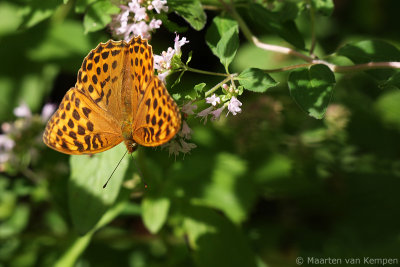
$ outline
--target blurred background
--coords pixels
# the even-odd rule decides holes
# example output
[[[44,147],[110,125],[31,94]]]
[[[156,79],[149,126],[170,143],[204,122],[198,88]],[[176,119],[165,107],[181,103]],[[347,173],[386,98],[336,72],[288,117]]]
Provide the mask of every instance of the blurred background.
[[[241,97],[242,113],[204,124],[198,117],[188,117],[188,124],[193,129],[192,142],[198,146],[188,154],[174,158],[162,149],[140,148],[140,163],[150,188],[146,191],[140,183],[134,190],[126,182],[120,192],[129,199],[114,219],[84,240],[77,232],[71,220],[68,194],[70,170],[69,156],[50,150],[42,143],[41,136],[51,109],[47,104],[58,104],[67,90],[75,84],[77,71],[90,50],[111,37],[109,29],[85,34],[82,24],[82,15],[74,12],[70,5],[60,8],[48,18],[41,20],[48,10],[29,17],[29,5],[34,6],[38,2],[18,0],[0,2],[0,119],[1,123],[0,148],[0,266],[63,266],[172,266],[296,266],[295,257],[348,258],[398,258],[400,246],[400,211],[397,206],[400,201],[400,91],[396,87],[382,89],[378,82],[362,71],[336,76],[336,87],[324,119],[316,120],[304,113],[291,98],[286,84],[288,73],[271,74],[280,84],[263,94],[245,92]],[[391,0],[336,0],[332,17],[317,17],[316,30],[318,43],[316,54],[330,55],[346,42],[370,39],[383,39],[398,47],[400,41],[398,15],[400,1]],[[237,73],[250,66],[265,69],[277,68],[302,62],[289,57],[257,49],[241,36],[241,44],[231,70]],[[191,42],[182,48],[184,59],[193,50],[192,67],[212,71],[224,71],[218,59],[211,53],[204,40],[205,30],[217,12],[207,11],[208,23],[203,31],[198,32],[189,27],[182,35]],[[205,82],[209,89],[221,80],[186,72],[179,84],[168,90],[172,93],[191,90],[196,83]],[[162,28],[152,37],[151,44],[156,54],[172,46],[175,35]],[[147,207],[163,218],[156,232],[143,223],[142,214]],[[310,26],[307,14],[303,14],[295,21],[309,45]],[[254,32],[265,42],[286,45],[282,40],[251,25]],[[168,19],[187,27],[186,21],[171,13]],[[121,150],[110,164],[114,167],[125,150]],[[130,165],[131,175],[137,175],[135,166]],[[22,21],[19,11],[31,19]],[[72,248],[85,247],[76,253]]]

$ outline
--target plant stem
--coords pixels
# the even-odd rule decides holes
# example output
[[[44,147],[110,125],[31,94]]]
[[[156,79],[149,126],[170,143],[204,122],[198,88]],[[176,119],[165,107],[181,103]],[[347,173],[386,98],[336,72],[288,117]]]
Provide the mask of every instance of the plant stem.
[[[373,69],[382,69],[393,68],[400,69],[400,62],[368,62],[370,63],[358,64],[350,66],[340,66],[334,65],[333,71],[339,73],[346,73],[356,71],[361,71]]]
[[[236,76],[234,75],[230,75],[227,77],[219,83],[213,87],[205,93],[205,96],[208,96],[215,92],[218,88],[219,90],[220,85],[221,86],[232,78],[232,76]]]
[[[218,76],[225,76],[223,77],[229,76],[229,74],[223,73],[219,73],[206,71],[193,68],[187,66],[186,65],[185,70],[197,73],[209,75]]]
[[[315,23],[315,11],[313,6],[311,2],[311,0],[309,0],[307,1],[310,9],[310,13],[311,31],[311,44],[310,48],[309,53],[311,57],[315,58],[314,51],[316,43]]]

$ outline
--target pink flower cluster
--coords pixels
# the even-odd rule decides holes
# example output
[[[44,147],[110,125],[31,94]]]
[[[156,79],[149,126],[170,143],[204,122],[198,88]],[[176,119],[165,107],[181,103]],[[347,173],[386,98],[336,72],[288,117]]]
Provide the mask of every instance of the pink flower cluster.
[[[182,37],[182,39],[179,39],[179,35],[176,35],[175,39],[174,40],[174,49],[170,47],[167,50],[162,52],[161,55],[154,55],[154,68],[157,70],[158,76],[165,84],[165,80],[167,76],[171,73],[171,63],[172,59],[175,55],[179,57],[181,56],[181,47],[187,43],[189,43],[185,37]]]
[[[211,106],[203,110],[197,114],[197,117],[199,117],[204,120],[204,125],[207,121],[208,115],[212,115],[211,120],[218,120],[221,115],[221,114],[227,106],[228,110],[227,114],[228,116],[229,112],[233,114],[234,115],[238,115],[236,114],[241,113],[241,109],[242,103],[234,96],[233,95],[229,101],[230,102],[227,102],[223,103],[221,107],[217,108],[216,108],[221,102],[221,98],[219,97],[214,94],[210,97],[206,97],[206,103],[211,104]]]
[[[161,27],[162,21],[154,18],[154,11],[159,14],[162,12],[168,12],[167,0],[155,0],[151,1],[137,0],[132,0],[126,5],[120,5],[121,13],[115,16],[112,21],[110,27],[114,34],[115,35],[122,38],[128,42],[133,36],[140,36],[143,38],[150,39],[153,31]]]

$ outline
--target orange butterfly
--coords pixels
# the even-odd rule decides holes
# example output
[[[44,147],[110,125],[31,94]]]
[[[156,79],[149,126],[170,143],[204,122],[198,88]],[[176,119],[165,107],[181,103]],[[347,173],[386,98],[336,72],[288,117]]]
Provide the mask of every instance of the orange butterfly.
[[[102,43],[92,50],[84,60],[81,68],[78,72],[77,84],[67,92],[57,110],[47,124],[43,137],[44,143],[53,149],[66,154],[92,154],[108,150],[123,141],[131,154],[136,148],[137,144],[145,146],[157,146],[168,142],[179,131],[181,124],[181,115],[177,105],[157,76],[154,75],[152,49],[145,39],[133,38],[130,42],[110,40],[106,43]]]

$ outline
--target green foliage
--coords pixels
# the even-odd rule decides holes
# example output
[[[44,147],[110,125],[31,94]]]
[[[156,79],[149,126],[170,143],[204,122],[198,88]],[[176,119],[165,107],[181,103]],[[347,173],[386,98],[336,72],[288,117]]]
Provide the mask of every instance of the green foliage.
[[[114,149],[102,153],[97,157],[88,158],[90,157],[71,156],[70,160],[71,172],[71,177],[68,184],[69,202],[70,212],[72,221],[76,229],[80,234],[84,234],[91,230],[103,215],[114,203],[119,193],[124,176],[128,168],[128,158],[125,157],[121,162],[112,177],[112,183],[108,184],[106,188],[102,189],[107,177],[107,173],[112,174],[110,171],[116,166],[117,162],[115,159],[124,153],[125,148],[122,144]]]
[[[318,119],[322,119],[325,113],[332,96],[334,84],[336,83],[334,75],[328,67],[324,65],[314,65],[309,68],[299,69],[291,72],[288,82],[289,88],[291,95],[303,110],[307,112],[309,115]]]
[[[214,17],[212,25],[207,29],[206,40],[207,44],[210,48],[214,55],[215,55],[219,58],[221,63],[224,65],[226,70],[228,69],[229,65],[233,60],[235,56],[237,50],[239,46],[238,25],[236,21],[232,19],[228,18],[220,17]]]
[[[257,92],[261,92],[261,93],[265,92],[268,88],[276,86],[278,83],[274,81],[272,77],[265,73],[260,69],[254,68],[249,68],[240,73],[238,77],[239,84],[240,84],[246,89],[250,91]]]
[[[205,26],[207,18],[205,13],[201,5],[201,1],[199,0],[170,0],[169,2],[168,0],[168,5],[188,22],[194,29],[199,31],[200,30]]]
[[[102,29],[106,27],[106,25],[110,23],[112,19],[111,20],[111,15],[118,13],[120,9],[107,0],[101,0],[95,2],[89,6],[85,15],[83,23],[85,29],[85,33],[97,31]]]
[[[65,92],[74,85],[84,57],[101,42],[117,36],[109,24],[128,2],[83,0],[17,1],[6,0],[0,3],[0,121],[0,266],[244,266],[296,266],[296,257],[341,258],[397,258],[400,242],[398,238],[399,212],[400,161],[397,145],[400,135],[400,83],[397,15],[400,1],[341,1],[336,7],[333,0],[204,1],[194,0],[168,0],[168,12],[151,11],[167,30],[154,33],[150,42],[156,54],[173,45],[174,30],[190,40],[180,53],[173,56],[167,88],[182,110],[189,105],[194,109],[182,112],[183,125],[192,129],[178,134],[173,144],[183,146],[190,141],[198,147],[183,155],[173,155],[168,144],[157,148],[139,147],[136,153],[124,157],[104,190],[103,186],[126,151],[124,144],[95,155],[70,156],[47,149],[41,139],[47,118],[40,114],[45,102],[59,103]],[[16,117],[13,111],[24,102],[33,114]],[[198,115],[208,109],[212,111],[223,110],[219,118]],[[231,110],[233,96],[242,102],[236,115]],[[207,98],[218,97],[221,102],[213,106]],[[390,64],[368,67],[377,62]],[[314,36],[316,47],[310,51]]]
[[[303,38],[293,20],[287,20],[286,14],[281,14],[285,12],[284,9],[279,12],[272,12],[268,10],[259,4],[250,4],[248,12],[249,16],[254,20],[256,24],[263,28],[267,31],[278,35],[288,42],[297,47],[303,50],[305,46]]]

